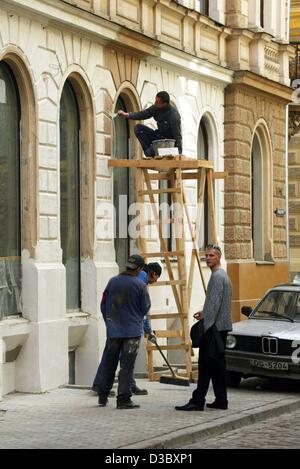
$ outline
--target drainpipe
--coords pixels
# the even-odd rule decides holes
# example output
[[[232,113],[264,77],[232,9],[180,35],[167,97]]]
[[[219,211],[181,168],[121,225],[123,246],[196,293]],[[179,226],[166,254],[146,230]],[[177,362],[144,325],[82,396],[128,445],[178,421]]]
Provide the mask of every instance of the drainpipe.
[[[289,128],[289,105],[287,105],[286,108],[286,146],[285,151],[286,155],[286,165],[285,163],[286,169],[286,239],[287,255],[287,259],[290,267],[290,250],[289,229],[289,195],[288,184],[289,180],[288,173],[288,160],[289,138],[289,134],[288,136]]]

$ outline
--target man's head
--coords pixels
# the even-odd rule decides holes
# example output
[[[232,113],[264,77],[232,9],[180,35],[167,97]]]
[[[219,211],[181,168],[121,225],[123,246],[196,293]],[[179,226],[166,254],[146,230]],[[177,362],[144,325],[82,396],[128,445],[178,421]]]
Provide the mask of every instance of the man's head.
[[[145,262],[143,258],[139,255],[135,254],[129,257],[127,262],[126,265],[126,270],[134,274],[138,275],[139,273],[143,268],[145,264]]]
[[[160,109],[169,106],[170,102],[170,98],[169,94],[165,91],[159,91],[156,96],[154,105]]]
[[[161,275],[162,271],[162,269],[159,263],[158,262],[155,262],[147,264],[146,269],[143,269],[147,272],[148,276],[148,283],[151,284],[155,283]]]
[[[216,244],[208,244],[206,248],[205,256],[206,260],[206,263],[209,268],[213,270],[220,267],[221,263],[221,257],[222,253],[220,247]]]

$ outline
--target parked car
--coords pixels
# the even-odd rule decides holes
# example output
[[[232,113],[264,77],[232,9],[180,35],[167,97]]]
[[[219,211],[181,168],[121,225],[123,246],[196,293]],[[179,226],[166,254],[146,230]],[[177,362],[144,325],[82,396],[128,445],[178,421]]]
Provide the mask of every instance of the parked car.
[[[239,385],[242,378],[254,376],[300,380],[300,285],[293,284],[275,286],[268,291],[254,309],[248,306],[243,306],[241,312],[249,318],[234,324],[233,329],[228,335],[226,347],[226,353],[228,384],[235,387]]]

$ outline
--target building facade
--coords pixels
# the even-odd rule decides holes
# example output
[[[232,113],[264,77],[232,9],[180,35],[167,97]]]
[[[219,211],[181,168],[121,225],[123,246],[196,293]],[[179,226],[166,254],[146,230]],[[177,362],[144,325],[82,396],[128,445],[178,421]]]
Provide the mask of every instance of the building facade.
[[[300,1],[291,1],[291,8],[290,35],[290,42],[295,48],[295,52],[294,56],[291,60],[291,68],[290,72],[291,82],[293,90],[293,101],[289,106],[289,136],[288,159],[289,171],[288,175],[289,205],[289,239],[290,269],[290,281],[292,281],[297,273],[300,273]]]
[[[0,6],[0,160],[1,164],[0,237],[1,306],[0,337],[0,396],[13,391],[42,392],[66,383],[91,384],[105,342],[105,330],[99,307],[102,292],[108,280],[119,271],[129,253],[138,251],[138,241],[127,237],[128,205],[135,200],[134,181],[127,171],[107,169],[108,158],[135,158],[141,156],[133,131],[134,124],[114,117],[118,110],[137,111],[152,103],[157,92],[165,88],[182,116],[183,152],[187,156],[212,160],[216,171],[228,170],[226,181],[215,182],[215,201],[219,242],[225,249],[225,260],[235,289],[234,312],[236,320],[240,304],[258,299],[262,289],[284,279],[288,270],[287,261],[285,219],[274,214],[274,210],[286,208],[285,136],[286,106],[290,98],[288,61],[291,52],[288,43],[288,2],[279,0],[280,10],[272,8],[272,2],[211,0],[207,2],[197,1],[79,0],[70,2],[57,0],[9,0]],[[151,293],[154,313],[173,307],[171,291],[166,287],[164,293]],[[198,309],[205,296],[196,288],[199,281],[196,276],[190,314]],[[196,185],[191,182],[186,188],[190,212],[195,212]],[[204,215],[199,246],[202,250],[209,237]],[[149,233],[149,243],[157,252],[157,237],[155,229]],[[137,368],[145,370],[145,360],[141,354]],[[187,236],[187,251],[193,245]],[[116,208],[115,214],[111,209],[113,201]]]

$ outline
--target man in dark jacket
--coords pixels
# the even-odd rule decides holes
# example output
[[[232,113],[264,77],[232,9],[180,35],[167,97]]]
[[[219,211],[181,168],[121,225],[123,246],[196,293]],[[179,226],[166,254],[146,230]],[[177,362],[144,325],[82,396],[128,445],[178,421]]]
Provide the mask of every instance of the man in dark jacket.
[[[210,408],[227,410],[228,406],[226,383],[226,371],[225,350],[228,331],[232,330],[231,310],[232,288],[231,282],[227,274],[221,267],[221,248],[217,245],[208,245],[205,254],[207,266],[211,269],[212,274],[208,284],[206,299],[204,304],[203,311],[197,313],[193,316],[198,320],[203,319],[204,325],[204,334],[200,341],[199,352],[199,359],[198,384],[189,402],[182,406],[176,406],[175,409],[181,411],[204,411],[205,399],[209,386],[211,380],[215,396],[215,402],[206,405]]]
[[[99,401],[99,406],[104,406],[107,404],[109,391],[121,356],[118,383],[117,409],[130,409],[140,407],[131,401],[131,383],[133,375],[134,366],[142,334],[144,330],[143,325],[143,321],[150,308],[150,299],[146,285],[140,280],[137,277],[144,265],[144,261],[141,256],[135,255],[129,258],[126,267],[126,271],[112,278],[108,283],[103,294],[101,305],[101,311],[107,328],[106,359],[102,371],[98,387]]]
[[[179,154],[183,153],[182,152],[181,118],[175,107],[171,106],[169,94],[165,91],[162,91],[157,93],[154,104],[145,110],[138,112],[132,112],[128,113],[121,110],[118,111],[118,115],[132,120],[145,120],[153,117],[157,123],[158,128],[154,130],[144,125],[138,123],[135,127],[135,133],[142,146],[145,156],[150,158],[156,156],[152,144],[153,140],[166,139],[175,139]]]

